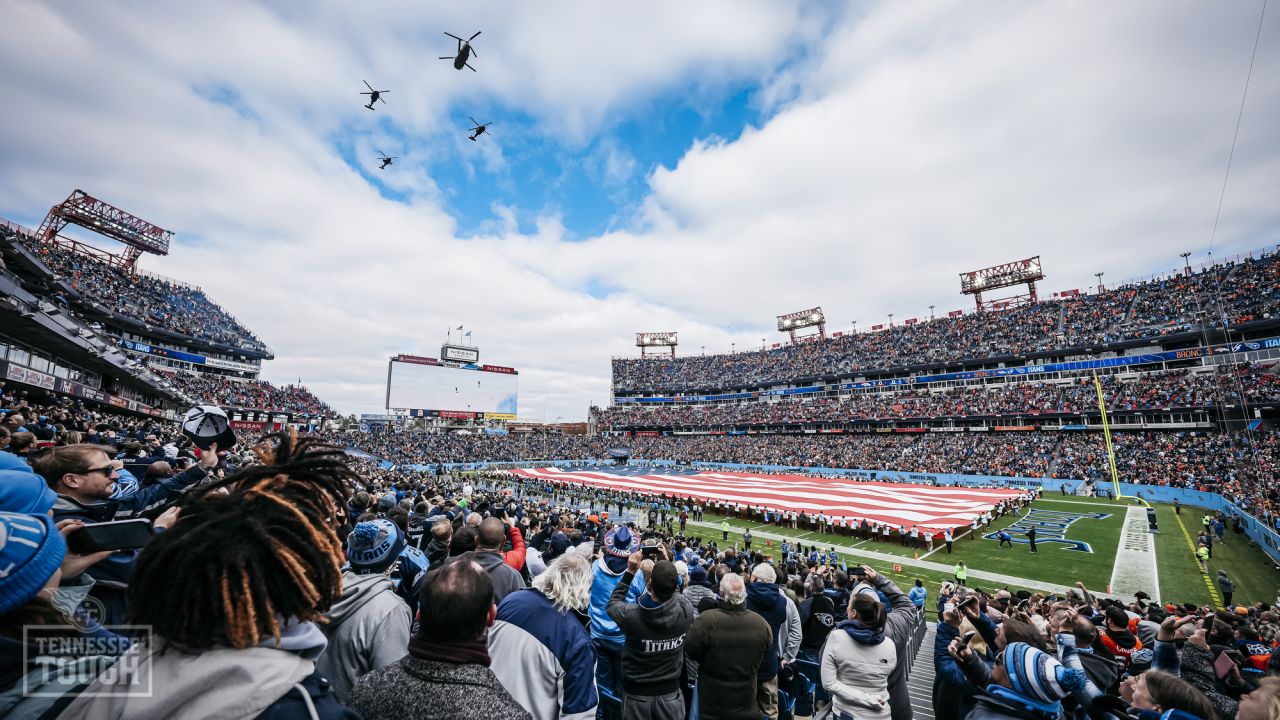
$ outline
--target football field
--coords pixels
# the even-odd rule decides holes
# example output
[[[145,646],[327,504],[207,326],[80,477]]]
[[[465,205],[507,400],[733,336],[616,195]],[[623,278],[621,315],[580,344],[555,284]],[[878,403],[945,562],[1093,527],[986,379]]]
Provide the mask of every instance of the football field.
[[[904,545],[895,534],[887,544],[847,534],[830,534],[714,514],[709,507],[704,522],[689,524],[686,533],[723,543],[722,522],[729,523],[729,544],[742,546],[742,532],[750,527],[754,538],[752,549],[779,556],[781,542],[836,550],[845,563],[865,562],[907,584],[920,578],[933,596],[942,582],[951,578],[954,563],[963,560],[971,572],[969,586],[1062,592],[1082,581],[1090,591],[1130,599],[1138,588],[1163,602],[1223,605],[1215,580],[1218,569],[1225,569],[1238,587],[1232,603],[1275,602],[1280,588],[1280,569],[1244,535],[1228,531],[1223,544],[1214,543],[1209,576],[1202,575],[1191,545],[1199,530],[1203,511],[1187,506],[1177,515],[1172,506],[1155,505],[1159,533],[1147,532],[1146,505],[1129,498],[1111,500],[1047,494],[1019,515],[1006,515],[979,529],[976,538],[967,525],[957,529],[952,553],[939,541],[931,550]],[[556,482],[719,499],[775,509],[816,509],[836,516],[867,517],[888,523],[940,527],[962,525],[982,506],[1017,492],[852,482],[794,476],[678,471],[609,467],[567,472],[545,467],[512,473]],[[1025,531],[1036,526],[1038,552],[1032,554]],[[1007,530],[1013,542],[1002,547],[997,533]],[[1136,567],[1138,576],[1125,576]]]

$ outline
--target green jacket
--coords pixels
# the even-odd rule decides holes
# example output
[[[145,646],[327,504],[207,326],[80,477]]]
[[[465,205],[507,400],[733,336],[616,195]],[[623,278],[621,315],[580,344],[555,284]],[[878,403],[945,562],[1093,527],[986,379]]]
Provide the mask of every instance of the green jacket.
[[[967,579],[967,566],[957,564],[954,569],[954,576],[959,579]]]

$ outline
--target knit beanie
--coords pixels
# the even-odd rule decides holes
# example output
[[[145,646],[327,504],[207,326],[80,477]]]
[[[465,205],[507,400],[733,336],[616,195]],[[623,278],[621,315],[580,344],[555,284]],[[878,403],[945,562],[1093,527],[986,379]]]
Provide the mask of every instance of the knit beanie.
[[[9,512],[31,514],[45,514],[52,508],[56,500],[56,494],[48,486],[42,477],[29,471],[7,469],[0,471],[0,512]]]
[[[347,539],[347,558],[353,571],[358,574],[365,574],[383,572],[393,564],[405,547],[405,541],[397,525],[386,519],[378,519],[358,523]]]
[[[51,518],[44,514],[32,515],[18,513],[0,512],[0,578],[0,617],[28,603],[45,585],[60,567],[67,551],[65,542]]]
[[[1021,695],[1046,704],[1057,703],[1071,692],[1085,687],[1085,677],[1080,671],[1065,667],[1055,658],[1023,642],[1016,642],[1008,645],[1003,652],[1005,668],[1014,691]]]

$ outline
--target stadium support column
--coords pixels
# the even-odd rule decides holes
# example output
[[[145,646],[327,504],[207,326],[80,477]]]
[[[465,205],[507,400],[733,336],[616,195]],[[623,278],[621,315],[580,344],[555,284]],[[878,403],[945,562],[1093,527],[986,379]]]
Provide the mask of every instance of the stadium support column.
[[[1102,421],[1108,460],[1113,486],[1113,493],[1117,499],[1121,497],[1118,479],[1118,473],[1114,453],[1107,412],[1105,405],[1104,396],[1100,381],[1095,370],[1093,375]]]

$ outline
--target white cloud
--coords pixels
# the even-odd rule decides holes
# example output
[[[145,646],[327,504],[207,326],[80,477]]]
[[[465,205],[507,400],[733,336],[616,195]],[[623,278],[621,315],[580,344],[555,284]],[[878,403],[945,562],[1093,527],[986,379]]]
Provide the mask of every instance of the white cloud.
[[[530,417],[582,419],[589,403],[607,402],[609,356],[633,353],[632,332],[679,329],[687,353],[771,343],[773,315],[821,303],[834,328],[967,305],[958,292],[957,272],[1034,254],[1043,255],[1050,289],[1087,286],[1097,268],[1116,278],[1174,266],[1182,249],[1205,253],[1257,16],[1255,7],[1150,2],[1103,8],[1073,4],[882,4],[842,18],[799,14],[790,5],[758,3],[546,3],[430,5],[332,3],[272,9],[237,1],[196,6],[97,3],[73,7],[13,0],[0,4],[2,92],[11,101],[0,131],[0,212],[30,221],[78,186],[180,233],[172,255],[143,266],[200,285],[276,349],[268,379],[304,382],[345,411],[376,411],[383,399],[387,357],[398,352],[434,354],[445,327],[465,322],[490,362],[520,367],[522,406]],[[652,109],[657,96],[753,80],[762,87],[756,103],[777,113],[733,142],[696,141],[676,166],[653,172],[640,227],[568,244],[557,216],[540,218],[532,235],[519,235],[521,211],[494,195],[495,220],[463,239],[443,207],[451,190],[425,171],[434,151],[411,140],[448,129],[486,102],[521,109],[564,148],[587,148],[615,118]],[[1264,30],[1215,254],[1276,243],[1280,154],[1271,121],[1280,111],[1280,31],[1275,14]],[[403,158],[378,179],[409,200],[389,201],[346,163],[334,143],[364,159],[375,146]],[[435,57],[452,49],[441,29],[466,36],[479,28],[477,73],[457,72]],[[635,156],[605,137],[601,176],[622,179],[635,171]],[[393,91],[375,115],[359,107],[361,79]],[[504,165],[500,136],[477,159],[489,171]],[[240,106],[209,102],[210,87],[238,92]],[[603,300],[585,293],[588,283],[617,289]]]

